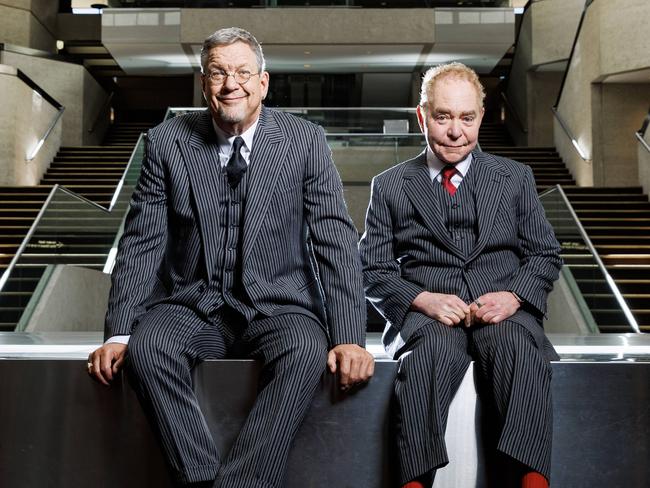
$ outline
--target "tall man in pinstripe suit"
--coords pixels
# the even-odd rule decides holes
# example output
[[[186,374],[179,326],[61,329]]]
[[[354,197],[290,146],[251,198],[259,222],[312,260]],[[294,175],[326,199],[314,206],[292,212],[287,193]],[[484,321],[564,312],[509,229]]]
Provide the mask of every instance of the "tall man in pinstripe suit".
[[[280,488],[291,443],[307,409],[326,364],[332,372],[339,372],[342,389],[367,379],[373,373],[373,359],[365,350],[365,304],[355,230],[343,202],[341,181],[333,165],[323,130],[307,121],[262,107],[269,79],[260,45],[250,33],[236,27],[217,31],[205,41],[201,52],[203,93],[209,105],[208,111],[177,117],[149,131],[144,162],[119,249],[106,321],[106,344],[89,356],[89,374],[108,385],[127,357],[141,400],[155,427],[170,466],[179,484],[228,488]],[[232,356],[258,358],[263,364],[257,400],[228,456],[221,460],[192,389],[191,368],[200,360]]]
[[[538,199],[531,168],[514,161],[475,150],[483,112],[484,91],[475,73],[460,63],[453,63],[430,69],[424,78],[417,118],[429,146],[423,153],[374,177],[365,233],[360,244],[366,295],[387,321],[383,340],[387,351],[399,359],[399,372],[395,383],[397,448],[399,454],[401,485],[410,488],[429,487],[436,470],[448,463],[444,437],[449,405],[472,358],[476,361],[479,390],[495,431],[490,443],[497,458],[506,459],[511,471],[517,470],[516,486],[546,487],[549,476],[552,427],[549,360],[558,358],[541,328],[547,297],[560,268],[559,246]]]

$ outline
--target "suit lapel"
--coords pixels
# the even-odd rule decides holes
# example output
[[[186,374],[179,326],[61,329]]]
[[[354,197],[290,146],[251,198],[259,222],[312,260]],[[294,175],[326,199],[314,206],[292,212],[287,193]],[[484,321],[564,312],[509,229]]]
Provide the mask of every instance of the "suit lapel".
[[[203,246],[206,270],[211,271],[215,265],[215,250],[214,245],[218,240],[219,218],[219,205],[217,187],[219,183],[220,174],[219,145],[212,125],[210,112],[206,110],[200,116],[195,127],[191,132],[190,139],[177,141],[190,181],[193,199],[197,208],[198,220]]]
[[[243,244],[243,255],[244,261],[250,252],[263,222],[280,174],[284,169],[288,144],[283,133],[275,120],[272,112],[263,107],[258,125],[253,140],[249,169],[246,206],[244,213]]]
[[[504,179],[509,176],[494,160],[484,153],[478,151],[474,151],[470,171],[474,173],[474,188],[476,199],[476,208],[478,227],[478,235],[476,244],[467,261],[474,259],[480,253],[490,237],[504,186]]]
[[[444,224],[444,218],[442,213],[435,203],[431,178],[426,161],[426,150],[409,162],[404,174],[404,191],[408,198],[422,217],[425,224],[437,239],[444,243],[449,251],[460,258],[464,260],[464,255],[451,238]]]

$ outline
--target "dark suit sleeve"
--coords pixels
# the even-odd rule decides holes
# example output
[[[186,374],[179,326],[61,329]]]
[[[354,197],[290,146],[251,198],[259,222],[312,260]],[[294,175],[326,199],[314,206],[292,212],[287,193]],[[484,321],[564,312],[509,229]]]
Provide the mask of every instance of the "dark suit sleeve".
[[[365,232],[360,243],[360,251],[364,274],[364,281],[366,296],[379,312],[395,327],[400,327],[415,297],[426,290],[402,277],[400,267],[393,248],[393,227],[389,206],[382,192],[378,179],[374,178],[372,182],[370,202],[366,217]]]
[[[167,236],[167,197],[164,171],[157,155],[153,138],[148,134],[146,141],[146,148],[140,177],[132,197],[130,207],[125,224],[124,232],[119,244],[115,268],[112,274],[112,283],[105,325],[105,338],[116,335],[130,335],[137,316],[144,312],[143,305],[151,293],[157,279],[156,274],[164,255]]]
[[[534,178],[530,166],[526,168],[518,211],[518,234],[521,251],[521,266],[513,277],[509,290],[514,292],[528,304],[532,306],[543,316],[546,312],[546,297],[553,287],[553,283],[558,277],[562,262],[560,255],[560,247],[553,230],[546,217],[537,193]]]
[[[307,222],[318,267],[318,273],[324,295],[331,345],[344,344],[358,344],[365,347],[366,313],[360,262],[357,247],[357,232],[348,214],[343,197],[341,180],[331,158],[331,152],[327,144],[322,128],[318,128],[313,136],[307,162],[304,183],[304,202]]]

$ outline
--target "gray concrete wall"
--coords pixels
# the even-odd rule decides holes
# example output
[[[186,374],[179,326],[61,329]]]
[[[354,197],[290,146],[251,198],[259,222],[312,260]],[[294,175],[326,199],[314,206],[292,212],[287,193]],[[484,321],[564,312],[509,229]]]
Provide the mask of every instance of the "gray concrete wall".
[[[638,156],[635,133],[647,113],[650,100],[650,83],[644,84],[622,84],[601,83],[592,85],[592,106],[593,156],[594,186],[634,186],[639,185]]]
[[[91,134],[89,131],[109,95],[88,72],[84,67],[80,65],[4,51],[0,55],[0,61],[4,64],[14,66],[22,71],[66,108],[63,118],[62,144],[67,146],[94,145],[100,143],[108,126],[108,111],[104,111],[100,116],[102,120]]]
[[[104,319],[107,309],[109,292],[111,284],[110,275],[97,270],[67,265],[50,265],[39,282],[38,286],[23,314],[19,326],[20,330],[28,332],[49,332],[104,331]]]
[[[4,0],[0,5],[0,42],[53,52],[56,48],[56,16],[58,9],[58,2],[47,0]]]
[[[588,161],[581,160],[558,125],[554,122],[554,132],[557,148],[579,185],[586,186],[597,184],[629,185],[634,184],[634,164],[630,162],[617,174],[620,158],[609,160],[605,158],[624,150],[626,157],[631,157],[622,146],[633,145],[629,139],[638,126],[627,132],[627,137],[618,141],[619,151],[608,150],[609,142],[602,138],[612,136],[612,129],[603,130],[602,126],[609,125],[608,120],[619,120],[627,118],[622,112],[630,107],[622,98],[615,104],[616,88],[611,89],[591,85],[600,83],[609,76],[632,72],[650,67],[650,51],[647,47],[647,27],[650,23],[650,4],[645,0],[595,0],[587,11],[558,108],[558,112],[567,125],[570,132],[587,154]],[[601,112],[603,106],[613,107],[614,112]],[[628,85],[633,98],[638,89]],[[643,106],[647,110],[647,98]]]
[[[27,155],[43,136],[58,113],[57,109],[44,99],[18,78],[14,67],[0,64],[0,111],[3,115],[0,119],[0,185],[37,185],[59,148],[61,139],[61,119],[32,162],[27,160]]]
[[[594,320],[570,271],[565,266],[562,270],[558,279],[554,284],[553,291],[548,295],[547,312],[547,317],[544,323],[544,329],[547,334],[574,334],[579,335],[598,334],[599,330]]]
[[[529,71],[527,75],[527,125],[528,129],[527,140],[527,144],[531,146],[554,146],[553,131],[553,114],[551,109],[555,104],[561,83],[563,73],[550,71]]]
[[[202,43],[205,37],[219,28],[235,25],[255,33],[256,38],[262,43],[269,42],[280,44],[339,44],[388,43],[390,35],[401,43],[430,43],[435,39],[435,18],[433,9],[401,9],[398,16],[390,9],[345,9],[343,16],[341,9],[335,8],[307,9],[303,8],[279,8],[275,9],[247,9],[244,16],[241,9],[181,9],[181,29],[180,42],[185,43]],[[277,28],[284,25],[292,27],[285,29]]]
[[[516,144],[536,146],[553,144],[552,131],[553,117],[550,109],[555,103],[562,78],[561,63],[556,67],[548,67],[568,58],[585,0],[541,0],[531,4],[523,18],[521,28],[506,94],[512,108],[505,121]],[[516,119],[512,111],[519,117],[521,125]]]

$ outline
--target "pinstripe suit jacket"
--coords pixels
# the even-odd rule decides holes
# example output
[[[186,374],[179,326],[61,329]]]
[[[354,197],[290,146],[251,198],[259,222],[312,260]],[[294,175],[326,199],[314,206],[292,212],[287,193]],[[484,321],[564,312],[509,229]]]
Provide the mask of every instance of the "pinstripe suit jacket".
[[[254,307],[265,316],[292,310],[313,316],[328,329],[331,344],[350,343],[364,344],[366,314],[360,262],[356,247],[357,235],[344,203],[341,180],[333,164],[323,131],[320,127],[286,113],[263,108],[254,137],[248,175],[247,197],[242,232],[242,284]],[[208,315],[221,296],[209,278],[220,263],[214,262],[219,243],[219,200],[214,182],[219,176],[219,150],[209,111],[176,117],[149,131],[141,175],[133,195],[124,233],[120,243],[106,321],[106,337],[130,334],[137,325],[139,316],[158,303],[177,303],[194,309],[201,315]],[[216,295],[206,300],[206,292]]]
[[[384,172],[373,179],[370,203],[366,220],[366,230],[360,244],[366,295],[388,322],[383,339],[388,352],[395,353],[413,332],[407,314],[414,298],[423,291],[454,294],[469,303],[487,292],[512,290],[527,304],[510,318],[528,328],[549,357],[555,357],[552,348],[543,333],[541,318],[546,313],[546,299],[561,266],[560,248],[538,198],[532,170],[527,166],[511,160],[474,150],[470,170],[474,175],[478,234],[475,247],[469,255],[464,255],[451,238],[444,222],[443,212],[435,206],[425,152]]]

